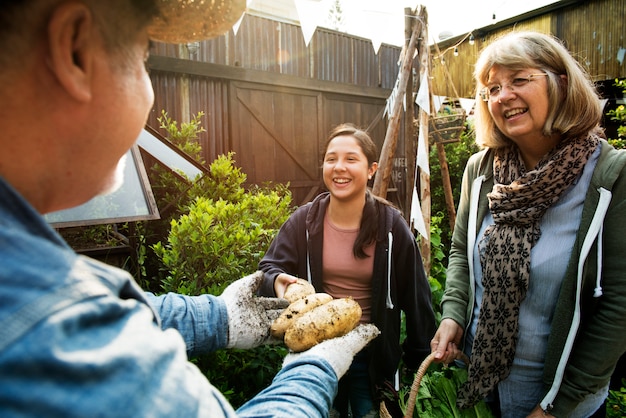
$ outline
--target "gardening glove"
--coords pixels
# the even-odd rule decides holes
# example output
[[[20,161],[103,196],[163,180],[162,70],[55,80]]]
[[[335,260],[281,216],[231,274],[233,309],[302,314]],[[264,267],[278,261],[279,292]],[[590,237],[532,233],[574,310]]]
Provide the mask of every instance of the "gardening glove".
[[[318,344],[306,351],[299,353],[291,353],[286,356],[283,362],[283,367],[296,359],[302,359],[310,357],[318,357],[328,361],[339,379],[347,372],[353,360],[353,357],[359,352],[372,340],[378,336],[380,332],[376,326],[372,324],[362,324],[344,336],[327,340]]]
[[[227,287],[220,297],[225,302],[228,318],[228,337],[227,348],[239,348],[244,349],[253,348],[263,344],[275,344],[283,342],[270,336],[270,327],[273,322],[289,304],[285,299],[264,297],[257,296],[257,290],[263,280],[264,276],[262,271],[258,271],[253,274],[247,276],[236,281]]]

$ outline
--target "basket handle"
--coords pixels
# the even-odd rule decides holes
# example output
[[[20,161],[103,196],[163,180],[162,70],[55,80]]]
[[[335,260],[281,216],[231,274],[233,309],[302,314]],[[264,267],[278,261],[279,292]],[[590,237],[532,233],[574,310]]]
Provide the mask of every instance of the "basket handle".
[[[410,393],[404,418],[410,418],[413,416],[413,412],[415,408],[416,397],[423,377],[434,359],[435,355],[435,352],[433,352],[424,359],[415,375],[414,380],[412,384]],[[469,359],[463,352],[459,352],[456,358],[461,360],[468,364],[469,364]]]

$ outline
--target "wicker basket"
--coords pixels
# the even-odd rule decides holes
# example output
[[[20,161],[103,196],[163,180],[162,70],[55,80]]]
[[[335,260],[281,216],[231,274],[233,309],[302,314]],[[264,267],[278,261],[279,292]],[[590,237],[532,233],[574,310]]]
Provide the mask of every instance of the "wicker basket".
[[[432,362],[433,362],[435,353],[432,353],[424,359],[415,375],[411,388],[404,417],[405,418],[412,418],[415,408],[416,399],[422,379]],[[379,412],[380,418],[393,418],[385,406],[384,402],[381,402]],[[459,353],[458,358],[469,364],[469,360],[464,353]]]
[[[462,133],[464,132],[466,116],[464,111],[459,113],[453,113],[445,115],[441,115],[429,118],[429,139],[431,143],[447,143],[458,142]]]

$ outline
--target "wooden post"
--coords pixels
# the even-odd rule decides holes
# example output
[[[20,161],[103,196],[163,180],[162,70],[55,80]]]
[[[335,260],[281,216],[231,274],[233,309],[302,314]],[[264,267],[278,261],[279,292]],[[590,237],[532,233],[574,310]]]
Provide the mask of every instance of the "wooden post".
[[[426,229],[427,237],[422,237],[419,246],[427,277],[430,273],[431,265],[431,242],[430,238],[431,212],[430,174],[420,169],[419,176],[419,189],[418,193],[420,201],[420,205]],[[425,7],[422,7],[417,20],[423,22],[420,33],[420,38],[421,42],[418,51],[418,58],[420,65],[420,81],[429,67],[430,60],[429,53],[427,23],[428,15]],[[428,139],[429,121],[429,113],[420,108],[419,113],[419,125],[423,135],[418,136],[418,141],[420,137],[424,140],[423,148],[428,158],[429,152],[429,143]],[[430,78],[425,78],[431,92]],[[429,101],[433,102],[430,96]]]
[[[413,58],[418,38],[422,28],[422,22],[416,19],[413,25],[413,30],[408,47],[407,45],[398,77],[398,89],[396,93],[396,97],[391,114],[389,116],[389,122],[386,133],[379,160],[379,169],[374,181],[372,192],[379,197],[386,198],[388,186],[393,164],[393,158],[396,150],[400,119],[402,114],[403,100],[407,87],[407,83],[408,75],[411,71]]]
[[[405,198],[404,202],[405,214],[406,219],[410,219],[410,212],[413,190],[415,183],[415,170],[417,146],[416,137],[415,115],[414,80],[413,74],[414,68],[413,65],[408,75],[407,81],[406,102],[405,133],[404,138],[405,150],[405,168],[406,172],[405,179]],[[404,8],[405,18],[405,39],[410,39],[412,32],[413,21],[415,20],[414,12],[409,8]]]
[[[431,244],[430,237],[431,205],[430,174],[420,169],[419,176],[419,188],[418,193],[420,201],[420,205],[428,238],[423,237],[420,241],[420,250],[426,272],[429,276],[431,265]],[[419,118],[420,122],[420,129],[425,129],[426,131],[423,137],[425,143],[424,148],[427,154],[429,153],[428,136],[428,125],[429,115],[421,109]]]
[[[447,211],[449,218],[450,231],[453,231],[455,223],[455,207],[453,197],[452,189],[450,180],[449,169],[448,165],[445,151],[444,144],[437,142],[436,147],[437,145],[438,159],[440,164],[440,168],[442,179],[442,183],[443,187]]]

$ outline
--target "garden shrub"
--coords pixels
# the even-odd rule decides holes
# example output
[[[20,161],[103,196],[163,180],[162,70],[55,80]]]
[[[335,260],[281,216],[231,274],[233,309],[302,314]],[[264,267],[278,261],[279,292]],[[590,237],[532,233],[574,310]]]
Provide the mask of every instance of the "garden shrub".
[[[183,211],[182,215],[170,222],[170,230],[166,241],[156,243],[152,247],[164,270],[161,286],[163,291],[191,295],[207,293],[218,295],[232,282],[257,270],[259,262],[279,228],[292,212],[291,195],[286,186],[244,188],[246,177],[234,164],[233,154],[218,157],[210,166],[210,175],[202,182],[193,186],[189,193],[198,195]],[[287,350],[282,346],[267,346],[249,350],[222,350],[201,356],[194,361],[213,385],[223,393],[234,407],[238,407],[268,385],[279,370]]]
[[[613,109],[607,112],[607,116],[610,116],[612,120],[622,123],[617,129],[618,138],[609,138],[608,140],[615,148],[622,149],[626,148],[626,107],[622,104]],[[622,88],[622,92],[626,94],[626,79],[621,79],[623,80],[615,79],[614,85]]]
[[[259,189],[253,192],[244,192],[237,201],[215,200],[202,196],[197,198],[190,204],[186,213],[171,222],[171,228],[166,244],[159,242],[153,248],[167,272],[167,277],[162,281],[163,290],[193,295],[205,293],[220,294],[226,286],[236,279],[256,271],[259,262],[277,231],[290,213],[290,196],[274,191],[263,191]]]

